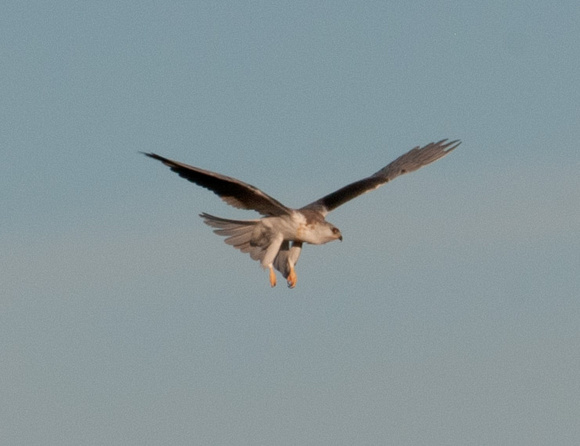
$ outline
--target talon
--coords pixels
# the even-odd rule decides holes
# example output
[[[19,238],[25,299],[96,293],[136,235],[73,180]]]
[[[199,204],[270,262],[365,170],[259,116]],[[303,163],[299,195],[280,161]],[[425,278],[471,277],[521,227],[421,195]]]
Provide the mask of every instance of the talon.
[[[277,282],[276,279],[275,273],[273,267],[270,266],[269,279],[271,287],[275,287]]]
[[[296,286],[297,280],[297,276],[293,266],[290,267],[290,272],[287,278],[288,287],[290,288],[294,288]]]

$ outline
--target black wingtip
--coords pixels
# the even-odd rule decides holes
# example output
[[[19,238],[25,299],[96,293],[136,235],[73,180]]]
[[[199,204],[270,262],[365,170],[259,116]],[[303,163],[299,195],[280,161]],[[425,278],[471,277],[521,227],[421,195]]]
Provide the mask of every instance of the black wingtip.
[[[169,162],[170,160],[154,153],[150,152],[149,153],[147,152],[140,151],[137,153],[140,153],[146,156],[151,158],[162,162],[165,163]]]
[[[154,153],[150,152],[139,151],[138,153],[139,153],[152,158],[156,159],[160,156]]]
[[[461,140],[454,140],[450,142],[445,146],[450,147],[445,151],[448,152],[449,152],[457,148],[462,142]]]
[[[442,140],[435,143],[432,143],[432,145],[437,146],[444,150],[446,154],[447,153],[451,152],[461,144],[461,141],[457,139],[457,140],[448,141],[448,139],[447,138]]]

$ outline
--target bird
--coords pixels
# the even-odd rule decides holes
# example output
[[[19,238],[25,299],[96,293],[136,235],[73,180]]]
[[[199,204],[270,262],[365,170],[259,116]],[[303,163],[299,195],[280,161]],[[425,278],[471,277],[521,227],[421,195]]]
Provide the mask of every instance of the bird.
[[[181,177],[215,193],[226,203],[236,208],[256,211],[262,216],[258,219],[246,220],[236,220],[217,217],[204,212],[199,215],[207,225],[213,228],[215,233],[225,237],[225,243],[249,255],[252,259],[260,262],[261,266],[269,271],[269,281],[271,288],[277,285],[275,269],[279,271],[286,280],[289,288],[294,288],[298,282],[295,268],[304,244],[320,245],[337,240],[343,241],[342,232],[334,225],[326,220],[327,214],[347,202],[365,193],[372,191],[401,175],[415,171],[447,155],[462,143],[458,140],[449,141],[445,139],[421,147],[415,147],[373,174],[360,180],[353,182],[298,209],[288,207],[256,187],[235,178],[175,161],[153,153],[141,153],[164,164]]]

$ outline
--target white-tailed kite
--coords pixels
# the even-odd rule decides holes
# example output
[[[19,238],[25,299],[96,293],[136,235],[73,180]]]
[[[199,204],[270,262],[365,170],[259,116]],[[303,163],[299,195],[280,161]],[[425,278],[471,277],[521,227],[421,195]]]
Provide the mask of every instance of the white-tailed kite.
[[[443,140],[436,143],[431,143],[421,148],[417,146],[372,175],[348,185],[299,209],[290,208],[253,186],[237,179],[174,161],[152,153],[144,154],[162,162],[184,178],[215,193],[228,204],[237,208],[254,210],[261,214],[262,218],[251,220],[233,220],[216,217],[205,213],[200,214],[206,224],[215,228],[214,232],[219,235],[226,236],[225,242],[245,253],[249,253],[252,259],[260,261],[263,268],[269,268],[269,284],[273,287],[277,284],[274,268],[282,273],[290,288],[295,287],[297,280],[295,266],[300,255],[303,243],[316,244],[323,244],[337,239],[342,241],[342,235],[339,229],[325,220],[326,215],[337,207],[358,196],[375,189],[400,175],[414,171],[441,158],[451,152],[461,143],[457,140],[449,142]]]

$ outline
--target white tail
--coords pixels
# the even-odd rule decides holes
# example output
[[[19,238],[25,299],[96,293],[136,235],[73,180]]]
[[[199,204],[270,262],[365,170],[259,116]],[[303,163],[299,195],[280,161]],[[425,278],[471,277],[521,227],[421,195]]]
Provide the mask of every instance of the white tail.
[[[261,261],[268,246],[256,242],[257,235],[259,236],[261,232],[261,224],[260,220],[231,220],[218,217],[202,212],[201,216],[206,224],[217,229],[213,230],[216,234],[227,237],[224,241],[244,253],[249,253],[252,259]]]
[[[262,219],[254,220],[234,220],[217,217],[206,213],[200,214],[206,224],[214,228],[214,232],[219,235],[227,237],[224,241],[244,253],[250,254],[251,258],[261,262],[263,267],[268,267],[268,261],[273,261],[273,266],[282,273],[285,278],[288,278],[291,269],[296,263],[301,252],[302,243],[298,242],[293,242],[291,247],[288,241],[284,241],[281,245],[275,247],[276,251],[267,256],[268,251],[276,235],[267,227],[263,223]]]

